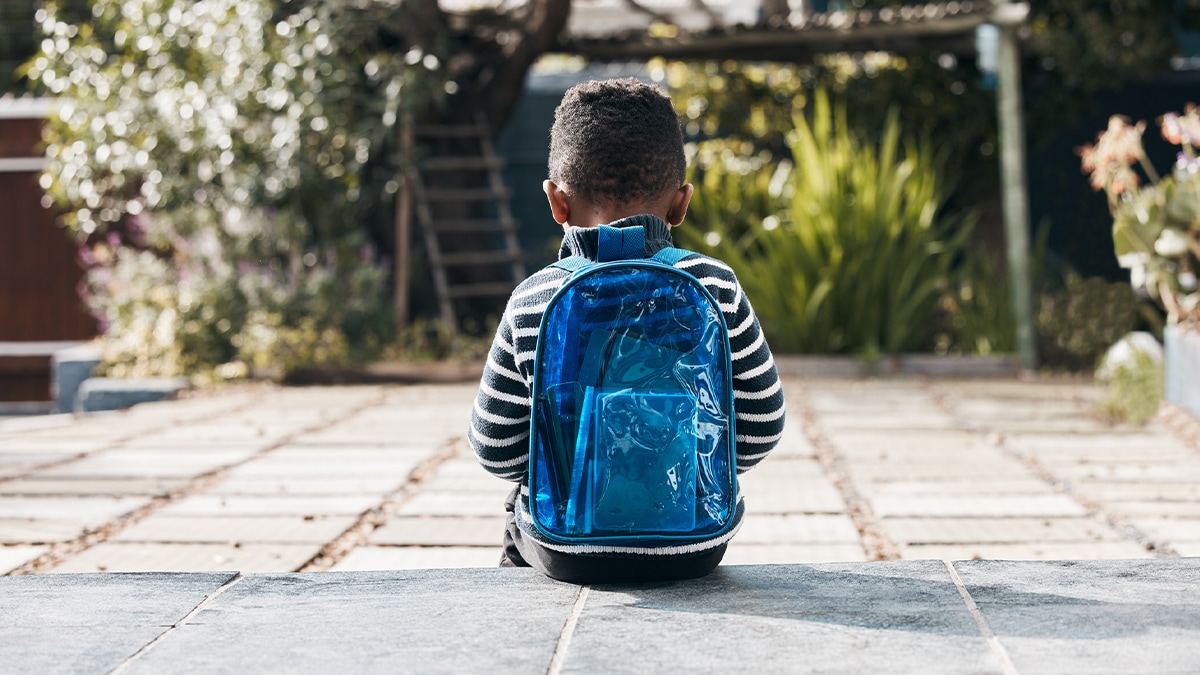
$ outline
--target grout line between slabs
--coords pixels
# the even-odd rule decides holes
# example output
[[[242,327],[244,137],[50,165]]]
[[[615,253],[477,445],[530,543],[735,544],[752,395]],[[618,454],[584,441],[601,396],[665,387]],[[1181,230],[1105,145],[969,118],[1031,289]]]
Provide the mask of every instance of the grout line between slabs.
[[[944,565],[963,600],[966,607],[971,615],[993,654],[998,660],[1004,673],[1008,675],[1018,675],[1018,672],[1005,649],[991,629],[981,611],[970,594],[961,578],[949,560],[942,560]]]
[[[545,675],[559,675],[564,666],[569,645],[591,589],[591,585],[582,585],[575,602],[561,632]]]
[[[155,646],[164,640],[171,634],[187,624],[191,619],[225,592],[245,578],[240,571],[227,580],[215,591],[207,596],[196,606],[178,621],[171,625],[167,629],[111,670],[108,675],[116,675],[123,672],[136,660]]]

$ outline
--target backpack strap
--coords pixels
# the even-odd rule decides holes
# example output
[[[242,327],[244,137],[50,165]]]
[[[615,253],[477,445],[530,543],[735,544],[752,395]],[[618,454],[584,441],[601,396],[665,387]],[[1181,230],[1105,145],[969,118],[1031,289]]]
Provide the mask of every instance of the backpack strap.
[[[645,247],[645,232],[642,226],[634,226],[617,228],[601,224],[598,228],[598,241],[597,262],[608,262],[617,260],[636,259],[643,259]]]
[[[694,252],[684,249],[669,247],[660,250],[653,255],[651,259],[673,266],[685,258],[693,254]]]
[[[571,273],[573,273],[591,264],[591,261],[582,256],[571,256],[566,258],[555,261],[551,266],[566,270]]]

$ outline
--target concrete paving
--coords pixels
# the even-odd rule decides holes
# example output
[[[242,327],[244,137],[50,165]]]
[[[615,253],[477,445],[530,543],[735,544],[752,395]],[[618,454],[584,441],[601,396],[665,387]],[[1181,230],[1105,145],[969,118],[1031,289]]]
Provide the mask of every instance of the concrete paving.
[[[498,559],[503,499],[510,486],[480,469],[463,440],[475,387],[465,384],[290,388],[260,384],[197,392],[174,401],[142,404],[124,412],[0,420],[0,574],[140,571],[174,572],[237,569],[247,573],[491,566]],[[848,562],[896,559],[1013,560],[1172,558],[1200,553],[1200,453],[1193,434],[1163,416],[1143,426],[1105,424],[1093,413],[1101,390],[1083,381],[904,377],[792,377],[784,380],[790,412],[780,448],[741,481],[749,513],[727,556],[728,564]]]
[[[704,579],[675,583],[579,586],[552,581],[529,569],[434,569],[402,571],[286,574],[182,573],[40,575],[0,577],[0,663],[13,672],[214,673],[268,672],[437,673],[480,672],[547,673],[593,672],[942,673],[1190,673],[1200,661],[1200,558],[1166,560],[1065,562],[927,561],[723,566]]]
[[[0,621],[0,661],[24,672],[466,671],[565,672],[739,669],[772,672],[1195,672],[1200,656],[1200,423],[1170,408],[1146,426],[1107,425],[1093,413],[1102,391],[1085,381],[900,377],[789,377],[785,379],[789,419],[779,448],[741,481],[749,513],[719,570],[701,581],[626,587],[575,587],[523,570],[498,569],[503,499],[511,486],[479,469],[463,439],[475,390],[474,384],[292,388],[249,384],[107,413],[0,420]]]

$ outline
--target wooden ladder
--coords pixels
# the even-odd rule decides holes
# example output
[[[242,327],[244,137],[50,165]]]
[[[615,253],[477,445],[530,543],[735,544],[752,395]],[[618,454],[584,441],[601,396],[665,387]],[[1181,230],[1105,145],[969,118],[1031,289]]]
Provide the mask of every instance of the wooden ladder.
[[[413,126],[412,139],[420,148],[455,148],[450,153],[435,151],[420,158],[406,174],[418,226],[421,231],[431,271],[441,318],[450,335],[457,334],[459,327],[456,305],[465,299],[488,296],[504,298],[526,277],[525,266],[517,235],[517,222],[512,214],[509,199],[511,195],[502,178],[503,161],[496,153],[489,126],[480,115],[474,124],[445,125],[431,124]]]

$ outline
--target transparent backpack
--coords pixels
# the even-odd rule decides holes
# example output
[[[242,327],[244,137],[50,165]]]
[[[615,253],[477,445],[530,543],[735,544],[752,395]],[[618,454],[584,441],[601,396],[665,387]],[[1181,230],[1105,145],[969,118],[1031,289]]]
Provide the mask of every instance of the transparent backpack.
[[[600,226],[598,263],[576,257],[555,264],[573,273],[551,299],[541,322],[534,369],[530,470],[530,512],[536,528],[549,539],[565,543],[674,544],[713,538],[731,528],[737,499],[733,398],[728,333],[718,302],[696,278],[672,265],[692,253],[671,247],[645,259],[642,227],[615,228]]]

